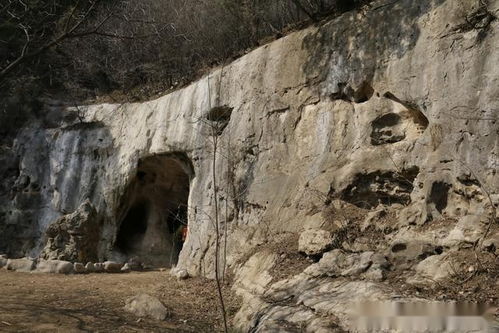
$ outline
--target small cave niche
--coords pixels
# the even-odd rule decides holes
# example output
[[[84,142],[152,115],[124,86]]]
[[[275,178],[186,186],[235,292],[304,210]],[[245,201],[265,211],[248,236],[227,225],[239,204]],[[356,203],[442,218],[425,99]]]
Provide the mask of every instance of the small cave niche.
[[[429,204],[433,204],[436,210],[441,214],[446,207],[447,207],[449,190],[452,186],[444,182],[433,182],[431,189],[430,194],[427,200]]]
[[[421,132],[425,131],[429,125],[429,121],[425,114],[419,108],[416,103],[401,100],[392,93],[390,92],[385,92],[382,96],[402,105],[407,109],[409,115],[412,120],[418,127]]]
[[[232,114],[233,108],[226,106],[218,106],[213,108],[207,113],[206,118],[210,123],[210,126],[214,129],[215,135],[221,135],[228,124],[230,120]]]
[[[365,81],[354,91],[353,96],[353,101],[356,103],[363,103],[368,101],[373,95],[375,91],[374,90],[370,83],[366,81]]]
[[[371,99],[374,94],[375,90],[368,81],[363,81],[360,85],[354,88],[349,84],[344,82],[337,83],[337,91],[333,92],[330,96],[332,100],[343,100],[349,102],[358,103],[362,103],[366,102]]]
[[[389,113],[381,116],[377,118],[372,122],[371,143],[373,145],[380,145],[390,143],[395,143],[401,141],[405,138],[405,133],[403,129],[398,126],[401,122],[401,116],[395,113]]]
[[[124,194],[120,208],[117,232],[114,245],[116,250],[128,258],[133,258],[149,266],[156,267],[170,267],[176,264],[185,239],[187,228],[187,212],[190,181],[194,175],[192,165],[186,155],[182,153],[173,153],[147,157],[139,161],[136,173]]]
[[[355,176],[351,184],[346,187],[340,194],[341,199],[358,207],[366,209],[371,209],[376,207],[380,204],[387,205],[397,204],[408,205],[411,201],[410,195],[414,187],[413,183],[419,172],[419,168],[415,166],[401,170],[400,172],[392,171],[378,171],[366,174],[360,173]]]

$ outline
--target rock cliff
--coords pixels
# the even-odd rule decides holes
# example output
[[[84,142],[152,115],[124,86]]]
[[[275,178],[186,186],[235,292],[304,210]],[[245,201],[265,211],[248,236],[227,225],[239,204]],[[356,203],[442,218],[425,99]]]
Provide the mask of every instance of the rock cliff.
[[[393,280],[409,285],[454,277],[464,267],[466,274],[476,250],[497,268],[499,184],[499,33],[499,1],[435,0],[381,0],[322,24],[292,34],[257,49],[180,90],[146,103],[103,104],[74,107],[52,106],[48,115],[61,115],[49,125],[34,124],[22,130],[12,148],[3,154],[0,223],[0,251],[13,256],[38,256],[56,243],[45,233],[71,218],[83,203],[90,205],[100,234],[80,241],[88,246],[92,240],[99,260],[139,257],[154,264],[177,264],[192,275],[214,275],[214,194],[216,189],[222,239],[228,267],[235,273],[235,288],[244,300],[237,318],[238,325],[252,332],[266,332],[279,327],[305,327],[311,332],[331,331],[339,323],[347,329],[346,304],[358,298],[385,299],[404,292],[394,287]],[[312,244],[320,253],[308,257],[298,254],[298,234],[307,229],[321,230],[328,245]],[[189,230],[183,247],[177,232],[187,220]],[[498,284],[489,286],[497,296]]]

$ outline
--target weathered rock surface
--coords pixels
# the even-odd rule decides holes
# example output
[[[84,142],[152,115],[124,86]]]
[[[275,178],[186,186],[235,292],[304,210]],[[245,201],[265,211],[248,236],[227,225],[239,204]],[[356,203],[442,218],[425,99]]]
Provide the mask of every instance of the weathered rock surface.
[[[34,123],[20,133],[11,152],[1,155],[0,172],[5,175],[0,196],[0,251],[14,257],[43,254],[46,258],[101,261],[109,259],[125,262],[131,257],[150,258],[153,264],[183,268],[191,275],[214,276],[214,187],[219,193],[220,220],[227,226],[227,265],[236,271],[236,290],[243,298],[243,307],[236,317],[239,327],[257,332],[275,329],[285,321],[294,329],[298,324],[310,331],[326,330],[333,322],[348,330],[345,312],[350,300],[388,298],[395,292],[389,283],[382,284],[388,260],[394,272],[427,279],[445,280],[450,258],[481,244],[493,249],[494,241],[481,242],[486,229],[490,236],[497,234],[497,206],[499,202],[499,146],[498,142],[499,76],[499,1],[470,0],[377,0],[361,10],[351,11],[330,21],[291,34],[251,52],[231,64],[218,69],[189,86],[149,102],[89,105],[61,110],[64,115],[78,113],[77,121],[62,120],[49,128]],[[279,249],[269,246],[268,252],[255,250],[272,243],[281,235],[295,235],[307,228],[328,230],[338,242],[338,248],[314,265],[311,275],[299,271],[276,282],[270,271],[278,267]],[[212,134],[218,135],[218,153],[214,168],[221,182],[212,184]],[[187,218],[189,225],[184,244],[181,225]],[[144,221],[136,230],[128,221]],[[331,226],[332,219],[341,223],[340,229]],[[492,256],[496,250],[486,250],[480,254]],[[338,200],[344,207],[330,210]]]
[[[97,252],[99,240],[99,229],[100,225],[96,211],[90,201],[86,199],[75,212],[61,217],[49,225],[45,233],[47,238],[46,244],[41,253],[41,257],[48,259],[56,259],[72,261],[76,261],[91,260],[97,258]]]
[[[136,296],[131,297],[126,300],[125,311],[132,313],[139,317],[147,317],[152,318],[158,320],[164,320],[169,314],[169,312],[165,306],[156,298],[147,294],[141,294]]]

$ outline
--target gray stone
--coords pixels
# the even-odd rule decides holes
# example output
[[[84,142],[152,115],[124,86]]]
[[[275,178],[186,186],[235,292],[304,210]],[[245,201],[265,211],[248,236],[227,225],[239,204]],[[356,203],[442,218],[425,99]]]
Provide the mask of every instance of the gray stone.
[[[6,255],[0,255],[0,268],[2,268],[7,265],[7,263],[8,259]]]
[[[101,265],[103,266],[103,270],[107,273],[117,273],[121,272],[121,267],[122,269],[123,264],[112,261],[106,261]]]
[[[36,267],[35,272],[40,273],[49,273],[68,274],[72,273],[74,270],[72,262],[57,260],[46,260],[40,259],[37,264]]]
[[[391,262],[399,268],[402,269],[408,268],[430,256],[442,253],[442,247],[422,240],[406,239],[399,239],[392,244],[387,254]]]
[[[87,261],[96,258],[99,240],[100,222],[95,208],[89,200],[85,200],[73,213],[61,217],[49,225],[46,231],[46,244],[40,256],[45,259],[55,259],[71,261]]]
[[[87,272],[86,271],[85,266],[81,263],[74,263],[74,272],[78,274],[82,274]]]
[[[131,297],[126,300],[125,311],[132,313],[139,317],[145,317],[152,318],[158,320],[164,320],[168,315],[169,317],[169,312],[166,307],[162,304],[160,300],[155,297],[151,296],[147,294],[139,294],[139,295]]]
[[[85,266],[85,268],[86,272],[91,273],[96,271],[95,266],[92,262],[87,262]]]
[[[408,282],[413,283],[429,282],[434,281],[439,281],[443,280],[449,276],[452,272],[452,262],[449,261],[446,255],[436,255],[427,258],[419,263],[415,266],[416,275],[408,277]]]
[[[94,270],[96,273],[100,273],[104,271],[103,263],[95,263],[94,266]]]
[[[182,280],[187,279],[189,276],[188,271],[184,269],[180,269],[176,271],[175,276],[178,278],[176,279]]]
[[[333,242],[333,237],[330,231],[323,230],[319,230],[309,229],[301,233],[299,239],[298,250],[308,255],[318,255],[323,253],[328,250],[331,246]]]
[[[329,252],[325,253],[318,263],[309,266],[304,272],[312,277],[329,276],[333,277],[342,276],[353,276],[358,275],[366,271],[371,266],[372,262],[373,252],[365,252],[361,254],[356,254],[354,253],[350,254],[344,253],[342,250],[336,249]]]
[[[5,267],[6,267],[7,270],[11,270],[15,271],[26,272],[32,271],[36,266],[36,262],[34,259],[26,258],[22,258],[20,259],[8,259]]]

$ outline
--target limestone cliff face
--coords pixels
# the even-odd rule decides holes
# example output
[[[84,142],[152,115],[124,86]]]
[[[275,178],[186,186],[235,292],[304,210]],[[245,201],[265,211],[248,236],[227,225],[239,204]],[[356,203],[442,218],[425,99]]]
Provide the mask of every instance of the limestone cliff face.
[[[227,262],[238,271],[240,260],[260,246],[310,228],[322,228],[327,221],[323,212],[335,205],[357,209],[367,216],[362,231],[377,221],[372,215],[381,210],[391,218],[384,241],[385,246],[407,239],[429,241],[450,250],[459,241],[473,242],[485,231],[499,201],[499,72],[499,43],[498,16],[499,1],[491,1],[484,7],[480,1],[450,0],[414,1],[377,1],[361,11],[351,11],[325,24],[299,31],[256,50],[183,89],[146,103],[91,105],[64,109],[65,118],[53,128],[26,128],[16,140],[10,184],[1,206],[0,251],[37,255],[44,246],[44,232],[53,221],[76,210],[88,198],[100,217],[100,239],[96,246],[101,259],[158,253],[179,225],[169,231],[169,237],[144,241],[144,230],[129,228],[129,233],[137,232],[139,239],[123,235],[125,245],[119,247],[120,229],[132,209],[136,220],[144,219],[155,225],[174,223],[171,216],[188,215],[189,232],[177,263],[192,274],[214,275],[214,186],[218,191],[221,230],[227,230]],[[451,221],[438,232],[423,231],[421,226],[444,220]],[[353,221],[346,208],[340,208],[332,220]],[[212,172],[214,135],[217,139],[215,185]],[[181,249],[177,248],[168,250],[172,257]],[[248,285],[244,295],[252,294]],[[358,236],[369,236],[367,230]],[[256,330],[260,322],[252,322]],[[468,239],[468,232],[477,237]]]

